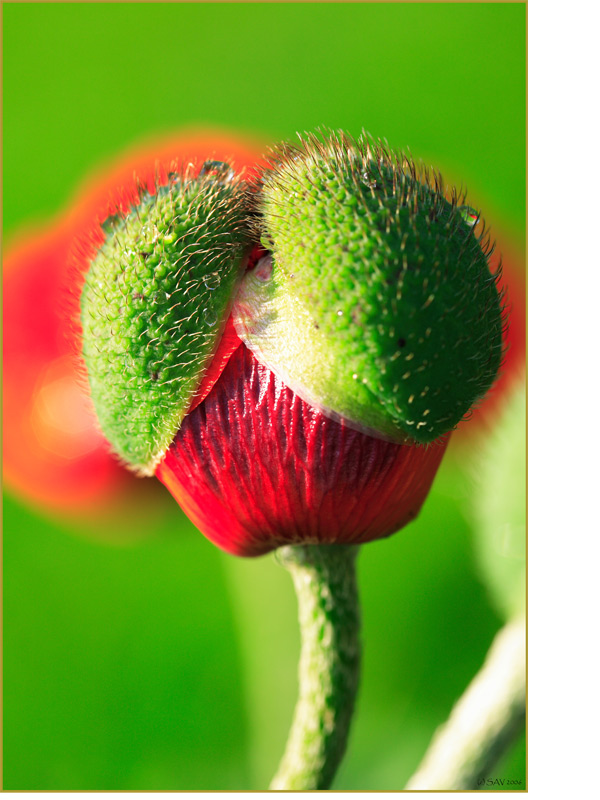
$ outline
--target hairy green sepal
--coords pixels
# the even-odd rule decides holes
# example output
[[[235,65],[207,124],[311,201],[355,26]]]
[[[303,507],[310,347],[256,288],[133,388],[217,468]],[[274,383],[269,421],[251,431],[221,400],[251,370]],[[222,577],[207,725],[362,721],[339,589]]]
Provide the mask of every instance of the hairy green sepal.
[[[272,269],[246,275],[235,307],[236,327],[250,349],[304,399],[360,429],[365,428],[391,440],[431,442],[452,428],[489,388],[498,372],[502,351],[502,312],[495,277],[490,274],[484,245],[472,226],[475,216],[454,196],[446,200],[439,175],[419,174],[413,163],[380,145],[333,135],[322,141],[311,136],[298,147],[284,149],[264,177],[261,206],[263,244],[272,251]]]
[[[175,435],[195,391],[217,347],[246,259],[250,240],[245,193],[226,165],[209,164],[194,179],[172,173],[166,186],[159,186],[154,193],[143,192],[139,204],[124,217],[111,218],[103,225],[107,236],[89,269],[81,300],[83,351],[93,402],[102,430],[117,454],[133,469],[143,474],[151,474]]]

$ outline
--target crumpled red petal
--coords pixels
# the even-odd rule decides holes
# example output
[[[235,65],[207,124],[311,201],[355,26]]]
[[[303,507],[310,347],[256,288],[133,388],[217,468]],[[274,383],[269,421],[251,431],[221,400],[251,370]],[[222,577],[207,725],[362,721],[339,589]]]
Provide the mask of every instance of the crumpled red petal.
[[[194,524],[214,543],[229,553],[244,556],[258,556],[285,544],[310,543],[356,544],[388,536],[416,517],[424,502],[448,442],[448,437],[431,446],[399,445],[370,437],[329,419],[296,395],[269,370],[257,362],[245,345],[238,348],[205,401],[185,417],[181,428],[156,473]]]

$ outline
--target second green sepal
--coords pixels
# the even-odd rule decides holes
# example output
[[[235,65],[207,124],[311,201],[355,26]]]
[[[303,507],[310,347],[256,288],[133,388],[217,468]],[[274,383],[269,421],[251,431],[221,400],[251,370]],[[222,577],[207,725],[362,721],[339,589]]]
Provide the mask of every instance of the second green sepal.
[[[453,428],[494,382],[502,356],[502,302],[487,260],[488,242],[479,230],[478,217],[454,191],[445,191],[440,176],[417,168],[411,160],[364,136],[357,140],[328,131],[320,137],[309,135],[296,146],[285,145],[276,152],[262,177],[260,201],[262,243],[271,255],[245,276],[233,312],[238,333],[255,355],[306,401],[355,428],[394,441],[432,442]]]

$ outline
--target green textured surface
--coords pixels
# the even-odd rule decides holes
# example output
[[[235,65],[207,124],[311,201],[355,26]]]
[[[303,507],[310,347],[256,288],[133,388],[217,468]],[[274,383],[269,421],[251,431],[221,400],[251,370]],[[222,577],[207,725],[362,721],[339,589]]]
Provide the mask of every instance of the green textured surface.
[[[422,443],[431,442],[453,428],[490,387],[498,371],[502,350],[502,315],[498,292],[487,263],[485,234],[466,222],[465,198],[443,187],[440,176],[429,174],[383,144],[362,137],[355,141],[339,133],[323,132],[322,137],[306,136],[299,146],[284,149],[265,176],[261,203],[263,244],[272,250],[273,272],[267,280],[248,273],[240,302],[237,326],[247,344],[301,396],[347,420],[401,441],[408,436]]]
[[[249,238],[244,191],[225,165],[208,162],[198,177],[171,174],[167,185],[145,194],[125,218],[111,218],[104,224],[106,238],[89,268],[82,296],[83,351],[93,402],[103,432],[115,451],[131,468],[150,475],[172,440],[218,344],[248,250]]]
[[[450,181],[465,181],[474,205],[484,207],[491,225],[522,248],[525,236],[526,5],[522,4],[196,4],[4,3],[3,8],[3,221],[7,246],[19,229],[61,212],[88,172],[150,135],[190,126],[254,132],[273,142],[325,124],[358,135],[363,128],[439,166]],[[175,506],[152,526],[152,542],[119,549],[84,539],[88,525],[73,526],[6,496],[4,510],[4,782],[6,790],[91,790],[266,789],[281,756],[296,698],[299,641],[294,594],[289,575],[269,559],[233,560],[199,537]],[[480,582],[471,551],[474,522],[462,512],[474,488],[458,484],[447,460],[417,521],[398,536],[363,547],[359,567],[364,646],[361,688],[348,751],[333,785],[335,790],[400,790],[418,764],[433,733],[480,666],[501,621]],[[490,778],[525,778],[524,736]],[[473,457],[472,449],[460,452],[463,463]]]

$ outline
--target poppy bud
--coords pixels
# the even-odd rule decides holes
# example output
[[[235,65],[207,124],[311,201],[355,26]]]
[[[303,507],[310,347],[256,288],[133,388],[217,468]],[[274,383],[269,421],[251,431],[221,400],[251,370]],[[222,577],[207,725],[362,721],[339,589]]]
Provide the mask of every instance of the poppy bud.
[[[446,198],[439,175],[433,178],[384,146],[328,133],[322,141],[311,135],[298,148],[282,147],[250,192],[222,165],[171,177],[153,193],[142,193],[134,210],[105,224],[107,236],[90,269],[82,297],[83,350],[100,424],[115,449],[138,473],[155,474],[167,485],[191,520],[216,544],[235,555],[259,555],[288,543],[358,544],[391,534],[416,516],[427,494],[447,444],[449,431],[488,389],[498,369],[502,347],[501,301],[487,262],[485,240],[473,228],[479,218],[453,194]],[[261,238],[262,257],[248,264],[253,235]]]

